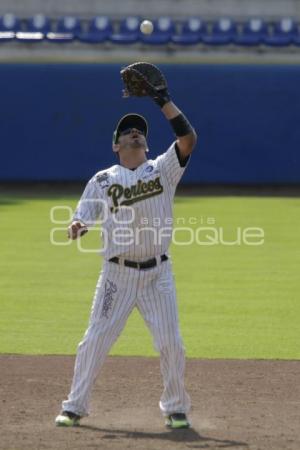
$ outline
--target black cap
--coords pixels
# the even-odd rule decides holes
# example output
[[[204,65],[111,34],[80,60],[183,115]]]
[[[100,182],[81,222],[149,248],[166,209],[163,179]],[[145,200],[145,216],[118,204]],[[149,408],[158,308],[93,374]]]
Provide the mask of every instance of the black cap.
[[[116,144],[120,135],[121,132],[129,128],[135,128],[143,132],[147,138],[148,130],[148,125],[146,120],[143,116],[133,113],[129,113],[131,114],[127,114],[120,119],[114,132],[113,137],[113,143]]]

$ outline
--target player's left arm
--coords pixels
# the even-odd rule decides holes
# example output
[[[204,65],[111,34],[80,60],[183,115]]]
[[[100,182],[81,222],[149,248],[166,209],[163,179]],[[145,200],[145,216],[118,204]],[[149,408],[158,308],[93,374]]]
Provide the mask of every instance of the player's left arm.
[[[180,162],[185,162],[195,147],[197,140],[197,135],[194,129],[186,117],[182,112],[172,101],[169,101],[163,105],[161,110],[172,127],[177,139],[176,140],[176,148],[178,156]]]

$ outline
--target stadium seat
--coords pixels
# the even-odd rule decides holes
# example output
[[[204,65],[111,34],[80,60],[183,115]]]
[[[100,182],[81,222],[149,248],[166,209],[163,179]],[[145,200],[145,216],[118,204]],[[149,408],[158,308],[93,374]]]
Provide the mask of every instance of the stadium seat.
[[[242,24],[241,33],[236,35],[234,39],[235,44],[239,45],[248,46],[258,45],[264,43],[264,39],[268,34],[268,28],[266,23],[260,18],[252,18]]]
[[[237,27],[236,23],[229,18],[221,18],[212,24],[211,32],[203,35],[202,40],[205,44],[212,45],[224,45],[229,44],[234,41],[237,34]]]
[[[11,41],[15,39],[16,32],[20,31],[21,29],[20,22],[18,18],[13,14],[7,13],[9,14],[4,14],[0,19],[0,42],[2,42]]]
[[[266,45],[273,46],[287,46],[293,43],[293,39],[297,32],[297,24],[290,18],[282,18],[281,20],[275,23],[272,28],[272,34],[265,37],[264,41]]]
[[[70,16],[65,16],[58,20],[56,29],[54,32],[50,31],[47,35],[47,39],[52,42],[70,42],[75,40],[78,34],[81,30],[80,22],[76,17]]]
[[[180,45],[191,45],[199,43],[202,39],[202,35],[207,33],[207,25],[200,18],[192,17],[182,23],[182,27],[179,34],[174,34],[171,39],[173,43]]]
[[[37,14],[30,18],[27,23],[26,31],[20,31],[16,33],[16,37],[18,41],[25,42],[39,42],[43,40],[51,29],[50,26],[50,21],[45,15],[41,14]]]
[[[144,35],[143,33],[139,32],[140,40],[144,43],[154,45],[163,45],[169,43],[173,34],[175,34],[175,27],[174,23],[171,18],[167,17],[161,17],[158,19],[153,21],[154,28],[152,34],[148,35]]]
[[[105,41],[109,38],[113,31],[111,20],[106,16],[97,16],[89,21],[88,26],[86,30],[81,30],[78,34],[78,38],[80,41],[93,44],[93,43],[97,44]]]
[[[120,28],[118,33],[115,33],[110,36],[110,40],[114,43],[121,44],[130,44],[138,42],[139,38],[139,28],[141,21],[140,17],[131,16],[133,17],[128,17],[122,20],[120,24]]]
[[[295,32],[292,38],[292,44],[296,44],[294,45],[300,46],[300,31],[299,24],[296,24],[296,27]]]

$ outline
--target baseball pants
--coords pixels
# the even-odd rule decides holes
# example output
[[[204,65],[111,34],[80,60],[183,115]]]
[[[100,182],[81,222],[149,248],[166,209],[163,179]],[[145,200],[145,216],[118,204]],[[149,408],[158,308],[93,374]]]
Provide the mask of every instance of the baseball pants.
[[[138,308],[153,336],[155,349],[160,353],[160,364],[164,388],[159,404],[162,415],[168,415],[174,412],[188,413],[190,406],[190,399],[184,387],[185,353],[179,330],[178,317],[175,286],[170,261],[167,260],[150,269],[140,270],[111,262],[105,261],[97,284],[88,328],[78,347],[71,390],[67,400],[62,403],[63,410],[71,411],[81,416],[89,415],[89,400],[94,382],[101,369],[107,354],[125,326],[128,317],[134,307]]]

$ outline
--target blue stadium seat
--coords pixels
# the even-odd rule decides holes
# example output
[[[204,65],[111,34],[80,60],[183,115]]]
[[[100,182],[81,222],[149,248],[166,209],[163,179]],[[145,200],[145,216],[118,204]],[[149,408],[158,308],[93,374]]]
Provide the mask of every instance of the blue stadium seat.
[[[13,14],[7,13],[9,14],[4,14],[0,19],[0,42],[2,42],[11,41],[15,39],[16,32],[20,31],[21,27],[19,19]]]
[[[42,14],[37,14],[30,18],[27,23],[26,31],[21,31],[16,33],[17,40],[24,42],[39,42],[46,38],[47,33],[51,30],[50,20],[46,16]]]
[[[175,34],[175,25],[171,18],[167,17],[161,17],[158,19],[153,21],[154,28],[152,34],[148,35],[144,35],[141,31],[139,35],[140,39],[143,43],[154,45],[163,45],[169,43],[173,34]]]
[[[287,46],[293,43],[293,39],[297,32],[297,24],[290,18],[282,18],[281,20],[275,23],[272,28],[272,35],[266,36],[264,40],[266,45],[273,46]]]
[[[237,34],[237,25],[232,19],[228,18],[221,18],[212,24],[212,28],[210,33],[203,35],[202,39],[205,44],[214,45],[224,45],[229,44],[234,41]]]
[[[257,45],[264,43],[264,39],[268,34],[268,27],[266,23],[260,18],[252,18],[242,24],[241,33],[236,35],[234,39],[235,44],[246,46],[250,46]]]
[[[90,43],[101,43],[109,39],[109,38],[112,33],[113,29],[111,21],[108,16],[96,16],[89,21],[88,26],[86,30],[81,30],[78,34],[78,39],[83,42]]]
[[[199,43],[202,39],[202,35],[207,33],[207,24],[199,18],[195,17],[191,17],[182,23],[182,27],[179,34],[174,34],[171,39],[173,43],[180,45],[191,45]]]
[[[110,36],[110,40],[114,43],[121,44],[130,44],[138,42],[139,38],[139,30],[141,19],[135,16],[131,16],[126,18],[121,21],[120,26],[119,32],[115,33]]]
[[[43,14],[37,14],[32,17],[32,18],[28,20],[27,27],[27,31],[32,32],[40,32],[44,34],[46,34],[51,31],[51,24],[49,18],[47,17]]]
[[[292,44],[299,46],[300,46],[300,31],[299,24],[296,24],[296,28],[295,33],[292,38]]]
[[[58,20],[56,29],[54,32],[50,31],[47,35],[47,39],[52,42],[69,42],[74,41],[81,30],[81,26],[79,21],[76,17],[70,16],[65,16]]]

